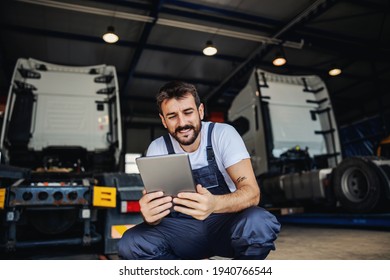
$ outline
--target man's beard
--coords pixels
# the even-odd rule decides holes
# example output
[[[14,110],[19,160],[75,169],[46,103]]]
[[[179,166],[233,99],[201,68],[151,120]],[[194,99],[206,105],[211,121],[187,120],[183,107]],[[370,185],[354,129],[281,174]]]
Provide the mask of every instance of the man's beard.
[[[175,129],[174,133],[171,133],[172,137],[174,137],[180,144],[185,146],[193,144],[197,138],[201,130],[201,126],[202,126],[201,122],[199,122],[199,125],[194,126],[189,124],[184,126],[180,126]],[[180,130],[185,130],[187,129],[191,129],[193,132],[194,133],[187,138],[181,137],[181,139],[178,135],[178,134]]]

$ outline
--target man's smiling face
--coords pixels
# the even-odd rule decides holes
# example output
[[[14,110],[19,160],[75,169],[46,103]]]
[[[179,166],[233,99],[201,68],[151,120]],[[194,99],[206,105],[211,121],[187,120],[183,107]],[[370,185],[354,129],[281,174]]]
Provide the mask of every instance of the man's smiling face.
[[[189,93],[184,96],[184,98],[178,99],[169,99],[164,101],[161,105],[161,112],[160,117],[164,126],[168,129],[168,131],[180,144],[185,151],[190,152],[196,150],[200,142],[199,134],[201,130],[201,121],[204,116],[204,109],[202,103],[197,109],[194,97]]]

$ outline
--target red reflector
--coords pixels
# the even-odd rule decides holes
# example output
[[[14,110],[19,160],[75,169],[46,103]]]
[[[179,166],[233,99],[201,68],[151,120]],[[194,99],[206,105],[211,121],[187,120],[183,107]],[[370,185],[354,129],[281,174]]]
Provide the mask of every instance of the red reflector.
[[[140,212],[140,205],[138,201],[127,201],[126,204],[127,204],[126,207],[126,212]]]

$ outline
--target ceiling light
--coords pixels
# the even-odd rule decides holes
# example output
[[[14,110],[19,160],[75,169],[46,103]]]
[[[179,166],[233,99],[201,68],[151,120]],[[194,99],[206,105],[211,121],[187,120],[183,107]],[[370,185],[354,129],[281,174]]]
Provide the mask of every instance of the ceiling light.
[[[203,54],[207,56],[212,56],[216,54],[217,53],[217,49],[216,48],[213,44],[212,41],[207,41],[206,46],[203,50]]]
[[[285,64],[286,64],[287,60],[286,59],[281,53],[277,53],[273,61],[272,62],[274,66],[281,66]]]
[[[119,39],[118,34],[117,36],[114,32],[114,27],[112,26],[108,26],[107,31],[103,36],[103,40],[108,43],[114,43],[118,41]]]
[[[329,70],[328,74],[331,76],[336,76],[341,74],[342,72],[343,71],[339,68],[337,67],[333,67]]]

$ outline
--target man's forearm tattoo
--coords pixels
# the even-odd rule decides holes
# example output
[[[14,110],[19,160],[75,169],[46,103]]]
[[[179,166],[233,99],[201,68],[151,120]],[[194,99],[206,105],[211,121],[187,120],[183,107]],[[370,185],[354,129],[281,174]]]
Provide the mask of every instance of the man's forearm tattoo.
[[[240,176],[239,178],[238,176],[237,183],[239,183],[247,179],[248,178],[244,176],[242,177]]]

